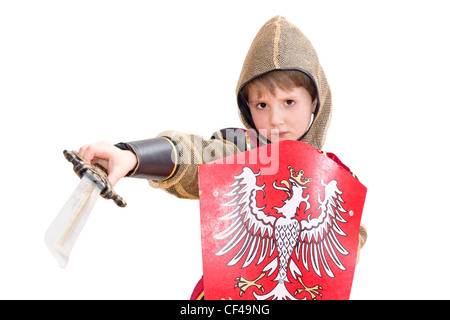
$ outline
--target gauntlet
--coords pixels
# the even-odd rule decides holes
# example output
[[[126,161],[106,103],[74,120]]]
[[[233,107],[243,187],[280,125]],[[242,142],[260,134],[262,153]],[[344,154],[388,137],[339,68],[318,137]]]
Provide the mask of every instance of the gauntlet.
[[[173,142],[169,138],[163,137],[149,139],[125,143],[118,143],[115,146],[123,150],[128,150],[134,153],[137,159],[137,164],[135,168],[126,175],[129,177],[140,178],[150,180],[164,180],[168,179],[174,175],[177,169],[178,151]]]

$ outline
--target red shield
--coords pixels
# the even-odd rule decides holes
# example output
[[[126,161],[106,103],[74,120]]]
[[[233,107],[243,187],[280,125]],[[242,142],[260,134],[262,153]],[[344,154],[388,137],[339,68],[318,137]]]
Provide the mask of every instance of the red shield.
[[[295,141],[283,141],[200,166],[199,177],[202,242],[205,299],[349,299],[356,261],[361,216],[367,189],[347,171],[325,155],[308,144]]]

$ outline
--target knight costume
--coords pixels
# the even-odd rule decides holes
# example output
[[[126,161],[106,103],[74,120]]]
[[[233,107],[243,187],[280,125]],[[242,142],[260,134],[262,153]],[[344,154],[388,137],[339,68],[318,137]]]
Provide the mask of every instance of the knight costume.
[[[236,92],[239,116],[246,129],[232,128],[223,129],[214,133],[209,140],[203,138],[199,136],[172,131],[163,132],[155,138],[145,140],[116,144],[117,147],[134,152],[138,160],[138,165],[126,176],[149,179],[150,186],[161,189],[180,198],[193,199],[198,199],[199,195],[198,186],[198,168],[200,164],[215,160],[264,145],[270,142],[257,133],[247,104],[241,92],[242,88],[252,80],[262,75],[275,70],[298,70],[309,76],[317,91],[317,105],[313,120],[308,130],[299,140],[310,144],[318,150],[322,149],[331,118],[332,108],[331,91],[315,50],[310,42],[298,28],[282,17],[276,16],[263,25],[251,45],[245,60],[238,82]],[[359,249],[363,247],[367,238],[366,227],[360,226]],[[191,298],[201,298],[203,289],[201,279]],[[350,171],[334,154],[326,153],[326,155],[350,172]]]

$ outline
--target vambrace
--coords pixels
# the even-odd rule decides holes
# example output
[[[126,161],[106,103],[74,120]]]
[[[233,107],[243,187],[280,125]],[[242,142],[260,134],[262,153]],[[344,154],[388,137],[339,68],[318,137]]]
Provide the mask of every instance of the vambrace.
[[[172,140],[166,137],[160,137],[143,140],[116,144],[115,146],[123,150],[128,150],[134,153],[137,158],[137,164],[135,168],[126,175],[129,177],[140,178],[150,180],[164,180],[168,179],[174,175],[178,167],[177,161],[178,157],[178,151]]]

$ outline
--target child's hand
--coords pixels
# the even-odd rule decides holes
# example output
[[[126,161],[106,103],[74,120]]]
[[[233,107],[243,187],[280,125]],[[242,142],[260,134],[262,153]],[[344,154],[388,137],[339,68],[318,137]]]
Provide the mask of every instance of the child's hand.
[[[113,186],[130,171],[134,169],[137,164],[137,159],[133,152],[126,150],[122,150],[107,142],[98,142],[82,146],[79,151],[79,155],[86,161],[92,164],[99,164],[107,170],[108,174],[108,179]]]

